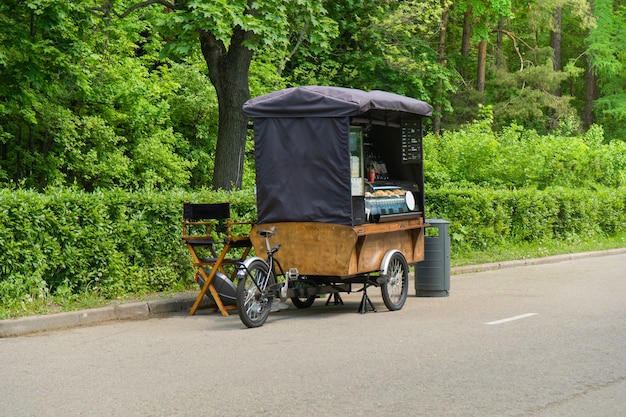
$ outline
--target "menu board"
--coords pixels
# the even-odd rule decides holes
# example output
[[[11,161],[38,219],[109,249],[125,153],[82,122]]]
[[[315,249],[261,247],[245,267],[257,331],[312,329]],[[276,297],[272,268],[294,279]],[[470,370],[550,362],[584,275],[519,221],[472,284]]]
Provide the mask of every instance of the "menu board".
[[[421,120],[418,118],[414,119],[403,119],[401,127],[401,136],[402,158],[402,163],[421,163],[423,157],[422,152]]]

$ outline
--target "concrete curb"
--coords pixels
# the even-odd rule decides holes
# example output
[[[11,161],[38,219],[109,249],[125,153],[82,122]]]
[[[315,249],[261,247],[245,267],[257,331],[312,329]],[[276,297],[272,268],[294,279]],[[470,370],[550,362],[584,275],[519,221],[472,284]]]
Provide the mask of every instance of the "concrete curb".
[[[591,257],[609,256],[626,253],[626,248],[619,248],[615,249],[567,254],[521,260],[506,261],[500,262],[461,266],[451,268],[451,274],[463,274],[515,267],[546,264],[554,263]]]
[[[13,319],[0,320],[0,338],[13,337],[44,331],[55,330],[93,324],[115,320],[145,319],[162,314],[189,311],[195,300],[195,295],[157,299],[76,311],[25,317]],[[591,257],[609,256],[626,253],[626,248],[568,254],[522,260],[518,260],[457,267],[451,268],[451,274],[464,274],[515,267],[553,263]],[[207,307],[212,306],[207,298],[200,307]]]
[[[195,296],[184,296],[180,297],[165,298],[124,304],[119,304],[97,308],[51,314],[24,317],[13,319],[0,320],[0,338],[19,336],[44,331],[55,330],[93,324],[115,320],[144,319],[157,315],[167,313],[172,313],[190,310],[195,300]],[[211,302],[207,299],[199,306],[203,308],[212,306]]]

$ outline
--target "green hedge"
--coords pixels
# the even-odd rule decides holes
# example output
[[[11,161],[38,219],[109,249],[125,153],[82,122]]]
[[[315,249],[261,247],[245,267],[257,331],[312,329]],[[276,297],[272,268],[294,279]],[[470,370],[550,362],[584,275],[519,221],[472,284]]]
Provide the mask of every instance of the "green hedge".
[[[182,205],[184,201],[203,202],[231,201],[233,219],[252,220],[255,216],[255,203],[253,193],[244,191],[229,193],[205,191],[201,192],[166,191],[129,192],[120,190],[102,191],[90,193],[66,189],[53,189],[43,193],[21,190],[0,190],[0,305],[10,305],[16,302],[26,302],[52,294],[69,295],[93,290],[105,298],[182,288],[193,281],[189,255],[181,240]]]
[[[193,278],[189,255],[181,241],[182,202],[231,201],[234,219],[249,221],[256,217],[253,191],[221,192],[154,191],[134,192],[115,190],[89,193],[63,188],[40,193],[22,190],[0,190],[0,308],[55,295],[67,296],[94,292],[103,297],[114,297],[177,289],[190,286]],[[478,249],[509,243],[567,239],[575,235],[601,234],[610,235],[626,230],[626,188],[596,190],[559,188],[503,190],[450,187],[426,191],[427,217],[449,219],[453,250]]]
[[[613,189],[605,188],[596,190],[553,187],[541,190],[530,188],[506,190],[449,187],[426,191],[426,213],[429,218],[443,218],[451,222],[450,231],[452,244],[458,250],[464,247],[479,249],[498,244],[567,239],[572,236],[594,234],[613,235],[626,230],[626,188]]]

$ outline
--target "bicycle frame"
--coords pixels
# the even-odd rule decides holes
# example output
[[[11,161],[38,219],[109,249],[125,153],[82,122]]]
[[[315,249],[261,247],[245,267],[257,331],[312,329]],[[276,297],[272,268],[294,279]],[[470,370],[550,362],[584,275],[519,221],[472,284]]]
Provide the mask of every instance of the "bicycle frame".
[[[266,293],[268,289],[268,285],[272,274],[276,277],[281,276],[285,276],[285,273],[279,261],[274,258],[274,254],[280,249],[280,244],[278,244],[272,248],[269,247],[269,237],[266,238],[267,246],[267,258],[265,259],[258,257],[247,258],[244,262],[239,262],[239,270],[237,274],[238,279],[243,279],[246,275],[250,277],[254,284],[261,293]],[[262,278],[260,281],[257,281],[257,277],[253,277],[248,267],[253,261],[261,261],[266,264],[268,271]]]

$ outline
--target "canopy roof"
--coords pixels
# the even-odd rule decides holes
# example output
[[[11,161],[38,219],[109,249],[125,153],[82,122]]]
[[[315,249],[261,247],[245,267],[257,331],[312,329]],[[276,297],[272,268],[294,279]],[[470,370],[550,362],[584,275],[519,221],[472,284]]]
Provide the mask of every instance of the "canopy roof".
[[[339,87],[319,86],[302,86],[280,90],[248,100],[243,107],[244,114],[249,117],[258,118],[274,118],[278,117],[291,118],[314,117],[339,117],[367,115],[370,119],[386,120],[400,113],[407,113],[422,116],[432,116],[432,107],[428,103],[415,99],[387,92],[377,90],[366,92],[362,90]]]

